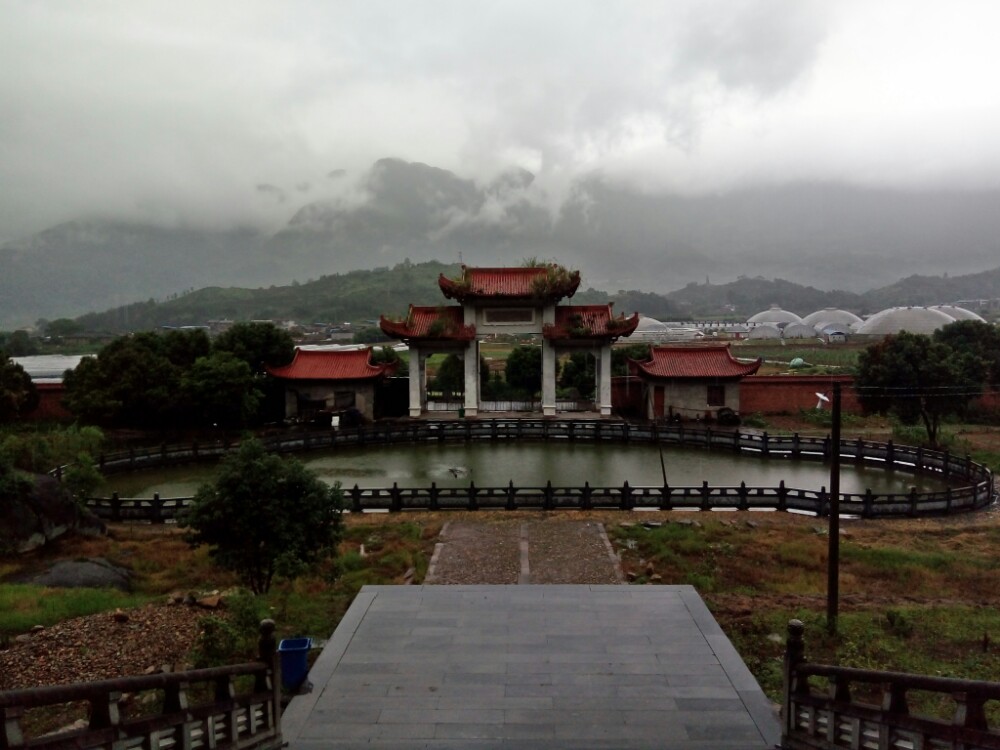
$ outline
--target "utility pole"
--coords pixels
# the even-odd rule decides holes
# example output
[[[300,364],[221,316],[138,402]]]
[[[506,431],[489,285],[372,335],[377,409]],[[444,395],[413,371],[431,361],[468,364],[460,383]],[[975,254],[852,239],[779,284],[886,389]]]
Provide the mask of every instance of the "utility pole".
[[[828,573],[827,596],[827,630],[829,634],[836,635],[839,604],[839,533],[841,425],[841,382],[833,382],[832,420],[829,517],[828,534]]]

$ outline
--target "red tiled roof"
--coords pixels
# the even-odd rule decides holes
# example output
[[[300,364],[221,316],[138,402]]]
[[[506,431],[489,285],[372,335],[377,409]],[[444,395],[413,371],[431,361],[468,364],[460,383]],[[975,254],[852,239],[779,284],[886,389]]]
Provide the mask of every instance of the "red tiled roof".
[[[572,296],[576,291],[580,282],[579,271],[568,272],[555,289],[550,287],[545,283],[553,266],[497,268],[472,268],[463,266],[462,277],[458,280],[450,279],[442,274],[439,278],[439,286],[446,297],[463,301],[468,298],[512,298],[517,299],[528,298],[559,299]]]
[[[380,327],[385,334],[406,341],[417,339],[450,339],[460,341],[470,341],[475,338],[476,330],[474,325],[464,325],[463,310],[460,306],[432,307],[410,306],[408,314],[404,321],[394,321],[383,316],[380,319]]]
[[[755,374],[763,362],[760,358],[750,363],[743,363],[733,357],[728,346],[668,346],[652,347],[651,358],[645,361],[630,360],[630,369],[636,374],[656,378],[737,378]]]
[[[296,349],[295,355],[291,363],[282,367],[267,367],[268,373],[277,378],[299,380],[364,380],[378,378],[390,373],[396,369],[396,363],[385,363],[374,365],[370,362],[371,347],[357,350],[310,350]]]
[[[555,324],[546,324],[543,328],[543,336],[548,339],[571,339],[616,338],[629,335],[636,330],[639,320],[638,312],[629,318],[622,316],[614,317],[611,303],[602,305],[558,306],[555,311]]]

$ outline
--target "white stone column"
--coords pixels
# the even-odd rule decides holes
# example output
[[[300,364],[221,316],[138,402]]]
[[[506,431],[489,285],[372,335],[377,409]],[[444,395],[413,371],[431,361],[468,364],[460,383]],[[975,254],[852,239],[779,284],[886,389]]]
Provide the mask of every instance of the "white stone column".
[[[554,416],[556,412],[556,353],[555,348],[551,342],[543,338],[542,343],[542,410],[544,416]]]
[[[424,375],[421,356],[418,348],[411,343],[409,350],[409,413],[410,417],[419,417],[422,412],[424,387],[423,380]]]
[[[601,347],[597,362],[595,366],[595,372],[599,367],[600,374],[598,380],[598,398],[600,414],[606,416],[611,414],[612,399],[611,396],[611,349],[610,342]]]
[[[542,410],[544,416],[554,416],[556,412],[556,350],[552,343],[543,336],[541,340],[542,344]],[[543,306],[542,311],[542,317],[543,331],[545,324],[554,324],[556,307],[555,303],[550,303]]]
[[[479,394],[479,355],[478,340],[472,340],[464,352],[464,400],[465,416],[470,417],[478,416]]]

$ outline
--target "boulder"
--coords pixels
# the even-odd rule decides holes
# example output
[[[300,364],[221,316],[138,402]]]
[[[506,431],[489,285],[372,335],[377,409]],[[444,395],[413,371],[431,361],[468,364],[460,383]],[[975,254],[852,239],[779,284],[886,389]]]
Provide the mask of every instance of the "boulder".
[[[126,569],[115,566],[103,558],[90,558],[88,559],[59,561],[46,571],[25,581],[32,584],[56,588],[114,588],[126,591],[131,589],[130,574]]]
[[[55,479],[46,475],[33,475],[25,490],[12,497],[4,497],[0,505],[0,552],[24,553],[35,549],[70,532],[98,535],[106,532],[106,527],[96,516],[78,505],[63,485]]]

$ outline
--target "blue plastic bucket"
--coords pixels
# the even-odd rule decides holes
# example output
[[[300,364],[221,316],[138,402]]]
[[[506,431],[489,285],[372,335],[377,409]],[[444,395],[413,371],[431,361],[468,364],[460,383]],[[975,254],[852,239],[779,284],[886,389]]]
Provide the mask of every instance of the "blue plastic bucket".
[[[296,690],[304,681],[308,673],[308,653],[312,646],[311,638],[305,638],[282,639],[277,649],[280,656],[282,684],[287,690]]]

